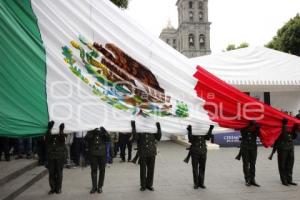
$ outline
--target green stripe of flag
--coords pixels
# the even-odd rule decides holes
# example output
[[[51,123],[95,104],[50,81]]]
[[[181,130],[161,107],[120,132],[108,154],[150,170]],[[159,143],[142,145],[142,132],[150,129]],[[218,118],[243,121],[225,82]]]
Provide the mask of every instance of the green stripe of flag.
[[[46,90],[46,57],[41,36],[37,22],[37,18],[34,14],[29,0],[0,0],[0,79],[0,135],[16,137],[23,136],[32,136],[39,135],[45,132],[46,127],[48,120],[48,116]]]

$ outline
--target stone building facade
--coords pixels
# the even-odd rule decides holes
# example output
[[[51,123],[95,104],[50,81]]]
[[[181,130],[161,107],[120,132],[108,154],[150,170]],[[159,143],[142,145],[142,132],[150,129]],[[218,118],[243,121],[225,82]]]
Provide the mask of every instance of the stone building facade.
[[[170,20],[167,26],[162,31],[159,37],[168,44],[189,58],[203,56],[211,53],[210,46],[210,24],[211,24],[208,20],[208,0],[177,0],[176,5],[178,9],[178,28],[176,29],[171,25]]]

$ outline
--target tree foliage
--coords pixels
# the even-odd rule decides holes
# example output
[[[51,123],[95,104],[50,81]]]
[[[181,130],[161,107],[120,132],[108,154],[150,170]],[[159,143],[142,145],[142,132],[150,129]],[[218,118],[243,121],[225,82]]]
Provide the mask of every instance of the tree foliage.
[[[226,47],[226,51],[229,51],[237,49],[236,48],[235,44],[230,44]]]
[[[286,24],[277,31],[277,35],[266,45],[265,46],[270,48],[288,53],[294,54],[295,55],[300,56],[300,17],[298,13],[294,18],[290,19]]]
[[[126,9],[128,6],[129,0],[109,0],[112,2],[117,6],[121,8],[122,8]]]
[[[249,44],[245,42],[241,43],[238,47],[237,45],[237,48],[235,44],[230,44],[226,47],[226,51],[229,51],[242,48],[245,48],[249,46]]]

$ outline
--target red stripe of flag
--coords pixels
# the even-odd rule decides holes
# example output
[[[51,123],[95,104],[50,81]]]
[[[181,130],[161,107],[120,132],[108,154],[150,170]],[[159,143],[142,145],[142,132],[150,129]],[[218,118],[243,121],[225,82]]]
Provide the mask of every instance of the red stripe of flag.
[[[253,98],[242,92],[218,78],[201,67],[197,65],[197,72],[193,75],[198,81],[195,87],[198,96],[206,101],[204,107],[204,108],[208,113],[211,120],[218,123],[221,127],[230,128],[238,130],[246,126],[249,122],[249,120],[255,120],[261,127],[261,133],[260,138],[263,145],[267,147],[271,146],[279,136],[282,126],[281,122],[283,118],[287,118],[289,120],[288,125],[290,131],[295,123],[300,124],[300,120],[299,120]]]

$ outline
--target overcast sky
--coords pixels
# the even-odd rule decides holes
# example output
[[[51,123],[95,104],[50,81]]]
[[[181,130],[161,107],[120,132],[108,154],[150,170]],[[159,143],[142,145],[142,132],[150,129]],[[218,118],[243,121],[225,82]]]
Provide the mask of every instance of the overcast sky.
[[[209,0],[209,20],[211,23],[211,49],[213,53],[217,53],[226,48],[228,44],[235,44],[237,45],[243,42],[247,42],[252,46],[262,46],[267,43],[275,36],[278,29],[284,25],[287,21],[298,13],[300,13],[300,0]],[[177,14],[176,0],[130,0],[129,7],[126,12],[139,23],[144,26],[156,36],[158,37],[162,29],[166,26],[168,19],[170,19],[173,26],[177,28],[178,23]]]

